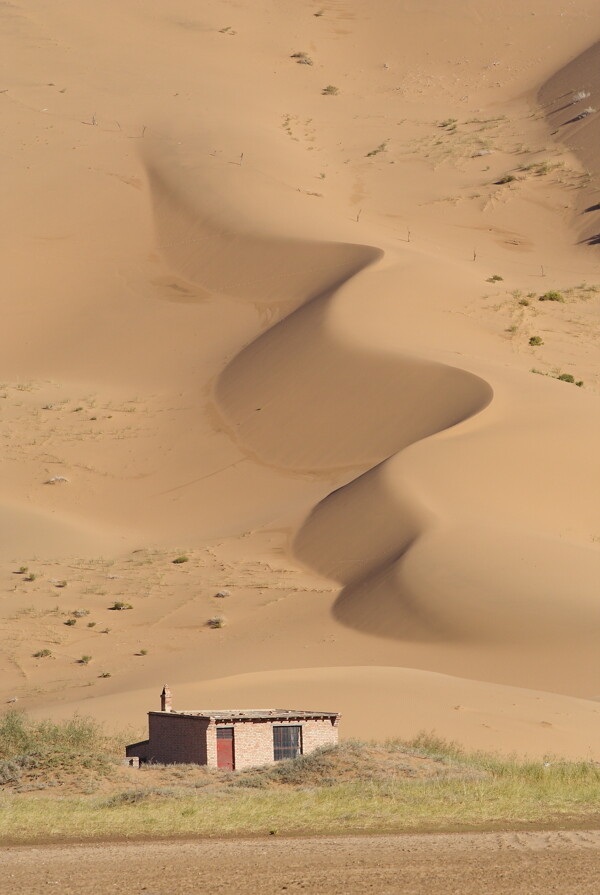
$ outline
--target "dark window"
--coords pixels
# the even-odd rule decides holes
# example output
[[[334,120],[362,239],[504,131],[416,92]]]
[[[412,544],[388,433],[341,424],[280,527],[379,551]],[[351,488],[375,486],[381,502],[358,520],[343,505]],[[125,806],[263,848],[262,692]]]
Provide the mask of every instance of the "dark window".
[[[301,726],[274,726],[273,731],[274,755],[274,761],[299,757],[302,751]]]

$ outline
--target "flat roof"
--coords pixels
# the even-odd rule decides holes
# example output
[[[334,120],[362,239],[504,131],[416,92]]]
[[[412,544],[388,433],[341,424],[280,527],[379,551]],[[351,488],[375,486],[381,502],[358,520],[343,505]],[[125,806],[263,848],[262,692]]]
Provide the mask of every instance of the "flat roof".
[[[301,719],[325,719],[339,716],[338,712],[309,711],[305,710],[270,709],[230,709],[228,710],[173,710],[169,712],[150,712],[150,714],[164,714],[193,716],[221,721],[244,720],[278,720]]]

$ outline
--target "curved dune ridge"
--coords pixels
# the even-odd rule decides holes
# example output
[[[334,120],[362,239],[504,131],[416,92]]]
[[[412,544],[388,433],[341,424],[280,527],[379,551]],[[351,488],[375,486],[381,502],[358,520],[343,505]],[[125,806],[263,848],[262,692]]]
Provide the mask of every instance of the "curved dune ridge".
[[[253,341],[229,362],[215,383],[214,396],[226,428],[239,445],[264,465],[297,473],[337,471],[371,467],[318,503],[294,537],[293,549],[297,559],[344,585],[333,614],[345,624],[381,636],[414,641],[460,640],[514,642],[588,636],[600,623],[594,584],[600,572],[597,552],[527,529],[520,533],[492,521],[461,520],[456,504],[449,518],[429,502],[416,478],[403,468],[405,449],[471,418],[492,401],[491,384],[470,372],[418,356],[399,347],[395,354],[345,336],[337,321],[344,318],[347,291],[361,289],[364,303],[369,303],[374,271],[385,257],[378,247],[313,242],[245,232],[214,205],[197,209],[182,199],[181,173],[154,160],[149,166],[159,242],[169,264],[207,290],[217,285],[235,299],[277,303],[281,314],[304,298],[305,302]],[[226,270],[224,280],[215,271]]]

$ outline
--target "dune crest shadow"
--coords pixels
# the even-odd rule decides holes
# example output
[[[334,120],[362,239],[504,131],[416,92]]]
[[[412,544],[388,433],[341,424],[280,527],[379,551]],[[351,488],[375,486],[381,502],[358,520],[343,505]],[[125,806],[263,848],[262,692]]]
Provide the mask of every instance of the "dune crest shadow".
[[[241,448],[264,464],[296,474],[348,470],[352,480],[319,503],[297,531],[291,550],[301,562],[345,585],[333,614],[345,624],[370,630],[368,590],[389,590],[394,568],[427,528],[427,517],[416,496],[400,495],[388,477],[385,461],[419,441],[458,424],[484,409],[492,399],[491,385],[468,371],[422,358],[399,348],[395,355],[372,346],[349,343],[332,322],[331,303],[343,308],[343,286],[355,278],[369,301],[369,268],[383,257],[382,250],[374,246],[293,239],[240,227],[234,216],[221,215],[213,208],[197,208],[170,173],[154,163],[147,165],[159,246],[176,273],[203,288],[249,302],[276,303],[285,315],[233,357],[215,381],[214,400],[229,432]],[[384,626],[386,635],[418,638],[445,637],[449,626],[438,622],[431,608],[425,613],[416,601],[398,591],[401,621],[392,610]]]

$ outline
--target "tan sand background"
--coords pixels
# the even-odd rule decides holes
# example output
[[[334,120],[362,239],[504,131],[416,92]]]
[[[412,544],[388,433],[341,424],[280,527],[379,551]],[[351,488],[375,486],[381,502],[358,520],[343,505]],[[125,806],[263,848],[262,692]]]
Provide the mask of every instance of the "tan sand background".
[[[600,240],[600,20],[593,0],[455,3],[438,0],[332,0],[323,8],[309,0],[104,1],[0,3],[0,110],[2,114],[2,319],[0,349],[2,476],[0,488],[0,700],[46,716],[82,712],[140,732],[165,680],[183,708],[272,705],[342,711],[345,736],[411,736],[423,728],[477,747],[600,758],[600,558],[599,416]],[[565,301],[538,301],[548,291],[560,291]],[[220,630],[206,626],[217,614],[227,620]],[[115,599],[133,605],[131,611],[112,611]]]

